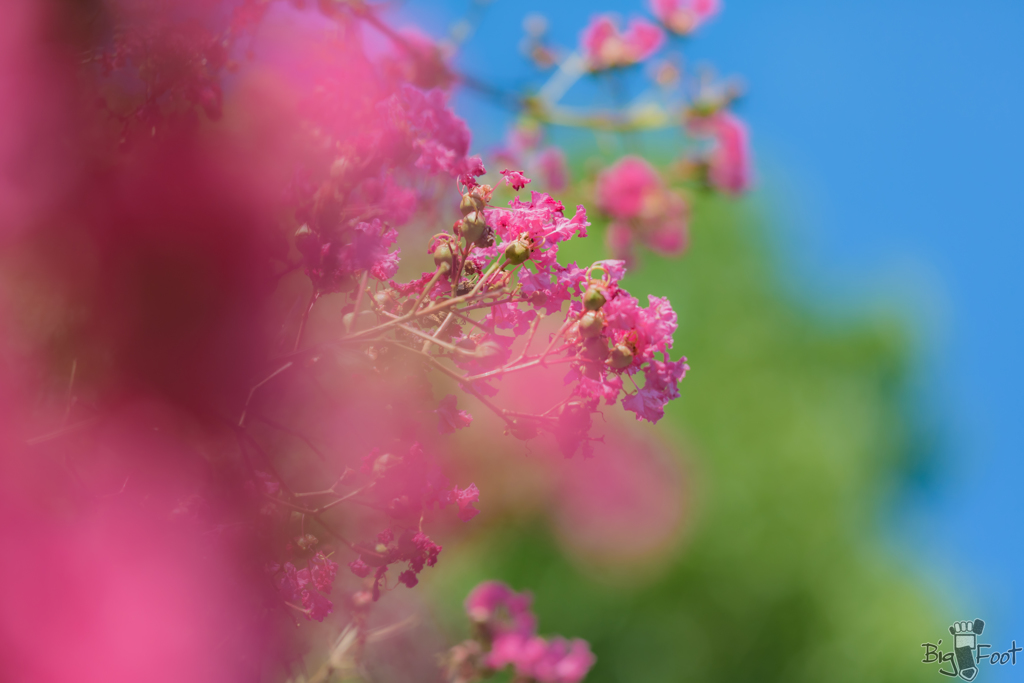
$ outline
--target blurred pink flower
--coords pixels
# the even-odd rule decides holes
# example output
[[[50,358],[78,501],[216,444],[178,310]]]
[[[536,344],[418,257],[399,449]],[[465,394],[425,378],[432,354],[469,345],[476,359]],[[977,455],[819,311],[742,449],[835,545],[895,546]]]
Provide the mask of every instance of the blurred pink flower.
[[[472,421],[472,417],[468,412],[457,409],[457,397],[452,394],[448,394],[441,400],[438,408],[434,412],[438,413],[439,421],[439,427],[440,433],[451,433],[455,431],[469,426]]]
[[[652,12],[661,23],[672,32],[681,35],[687,35],[698,29],[705,22],[720,12],[721,8],[721,0],[651,0],[650,4]]]
[[[715,188],[728,193],[737,194],[744,192],[750,188],[752,181],[752,158],[747,127],[740,119],[726,111],[720,111],[708,116],[691,117],[687,124],[691,132],[698,135],[712,137],[714,141],[714,146],[707,160],[708,165],[709,181]]]
[[[537,157],[537,164],[548,189],[553,192],[563,191],[568,186],[569,178],[568,167],[564,153],[558,147],[548,147]]]
[[[510,131],[504,146],[492,151],[492,159],[497,166],[526,168],[532,175],[539,175],[545,185],[545,190],[549,192],[560,192],[568,186],[569,176],[565,154],[556,146],[540,147],[543,140],[543,129],[539,123],[531,120],[519,121]]]
[[[613,425],[605,429],[603,442],[594,444],[594,456],[582,467],[569,461],[550,459],[547,464],[557,475],[559,483],[552,495],[556,531],[565,548],[579,558],[581,566],[626,571],[654,571],[671,556],[679,540],[686,510],[685,485],[679,454],[669,452],[666,446],[656,441],[639,438],[636,430]]]
[[[662,254],[673,255],[682,253],[688,245],[688,223],[689,209],[682,196],[666,187],[655,169],[644,159],[634,156],[626,156],[600,174],[596,186],[596,197],[599,208],[614,219],[607,232],[607,243],[613,256],[628,261],[633,258],[633,244],[636,239]]]
[[[393,47],[390,54],[382,60],[382,67],[386,75],[397,80],[407,82],[425,90],[436,88],[445,89],[451,84],[454,78],[446,62],[448,56],[439,44],[428,35],[415,27],[406,27],[395,32],[401,42]]]
[[[532,597],[528,592],[518,593],[514,591],[507,585],[498,581],[485,581],[474,588],[463,603],[467,614],[474,622],[486,624],[496,635],[514,633],[528,636],[536,631],[536,619],[531,610]]]
[[[530,608],[531,598],[528,593],[517,593],[503,583],[496,581],[487,581],[475,587],[465,601],[465,608],[470,618],[485,629],[492,640],[491,647],[484,660],[488,668],[500,669],[512,664],[517,675],[545,683],[579,683],[596,661],[586,641],[579,639],[568,641],[558,636],[549,641],[536,634],[537,622]]]
[[[660,48],[664,41],[664,33],[658,26],[644,19],[638,18],[631,19],[628,27],[625,32],[620,31],[615,21],[609,14],[595,16],[581,34],[581,49],[590,69],[596,71],[617,67],[629,66],[644,61],[650,57]]]

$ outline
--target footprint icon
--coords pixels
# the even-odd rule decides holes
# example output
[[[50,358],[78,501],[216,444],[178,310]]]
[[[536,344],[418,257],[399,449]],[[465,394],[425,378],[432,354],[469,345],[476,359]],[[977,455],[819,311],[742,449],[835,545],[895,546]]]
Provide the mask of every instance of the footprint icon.
[[[973,681],[978,673],[978,669],[974,654],[977,644],[977,636],[982,634],[985,625],[983,620],[977,618],[973,621],[964,621],[956,622],[948,628],[954,639],[954,648],[957,666],[959,670],[959,677],[965,681]]]

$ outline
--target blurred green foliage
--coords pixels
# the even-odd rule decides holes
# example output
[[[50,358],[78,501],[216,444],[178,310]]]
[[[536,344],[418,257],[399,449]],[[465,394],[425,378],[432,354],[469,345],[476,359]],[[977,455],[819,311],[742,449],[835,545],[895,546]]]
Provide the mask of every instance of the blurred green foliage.
[[[764,233],[738,203],[706,197],[695,208],[691,251],[681,259],[664,259],[645,251],[624,285],[641,300],[649,293],[668,296],[681,318],[675,348],[689,357],[692,370],[658,428],[684,452],[691,496],[687,536],[666,567],[654,576],[609,580],[563,554],[543,518],[512,520],[452,556],[436,580],[443,618],[457,639],[468,631],[458,606],[469,589],[482,578],[498,578],[533,591],[542,632],[589,639],[598,658],[588,682],[724,681],[935,681],[935,669],[920,662],[920,645],[942,625],[920,586],[887,555],[881,540],[881,511],[912,449],[905,399],[909,346],[907,330],[889,317],[823,320],[783,293]],[[590,238],[562,250],[563,259],[589,262],[605,255],[601,225]]]

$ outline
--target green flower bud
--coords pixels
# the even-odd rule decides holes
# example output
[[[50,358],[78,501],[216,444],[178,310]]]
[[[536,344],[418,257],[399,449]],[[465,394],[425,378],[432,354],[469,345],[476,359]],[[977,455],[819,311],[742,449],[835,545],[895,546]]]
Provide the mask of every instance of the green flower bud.
[[[623,344],[617,344],[612,350],[610,356],[610,365],[616,369],[623,369],[632,364],[634,356],[633,351],[627,346]]]
[[[517,439],[526,441],[536,437],[538,432],[536,425],[531,422],[520,419],[513,419],[510,424],[506,427],[506,432],[510,434]]]
[[[602,333],[604,325],[603,319],[594,311],[587,311],[581,318],[579,322],[579,329],[581,336],[585,339],[589,339],[599,337]]]
[[[522,241],[517,240],[509,243],[505,251],[506,258],[510,264],[517,265],[522,264],[530,257],[531,251]]]
[[[605,304],[606,298],[599,288],[595,287],[590,287],[585,291],[583,298],[583,303],[585,308],[590,311],[597,311]]]
[[[460,203],[460,211],[464,217],[472,212],[481,211],[484,207],[483,201],[475,195],[468,193],[462,196]]]
[[[468,243],[476,242],[484,233],[486,226],[486,221],[481,211],[474,211],[463,217],[461,232],[463,237],[465,237]]]
[[[436,267],[446,270],[451,270],[454,264],[454,260],[452,252],[448,244],[444,242],[437,245],[433,253],[433,259]]]

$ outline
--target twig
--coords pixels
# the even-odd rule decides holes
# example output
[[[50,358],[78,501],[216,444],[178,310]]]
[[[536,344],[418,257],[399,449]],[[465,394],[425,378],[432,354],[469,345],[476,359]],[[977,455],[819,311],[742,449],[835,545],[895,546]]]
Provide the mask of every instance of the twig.
[[[311,311],[319,296],[318,292],[315,286],[314,287],[308,305],[300,321],[300,324],[293,349],[293,352],[298,350],[300,345],[303,334]]]
[[[455,311],[450,311],[439,327],[431,337],[435,339],[439,337],[447,328],[450,322],[455,315]],[[421,351],[425,352],[429,350],[431,342],[430,340],[426,340],[422,346]]]
[[[254,395],[255,391],[275,377],[286,370],[293,365],[293,361],[289,361],[275,371],[263,380],[251,388],[242,411],[238,424],[238,427],[243,427],[248,407]]]
[[[409,326],[402,323],[398,323],[398,327],[403,330],[410,333],[425,339],[427,344],[433,343],[443,348],[453,352],[471,356],[475,353],[440,340],[415,328]]]
[[[61,421],[61,427],[65,426],[69,418],[73,403],[73,388],[76,377],[77,365],[77,358],[73,360],[66,396],[66,407],[64,415]]]
[[[309,438],[299,432],[292,430],[264,416],[255,413],[251,416],[280,431],[284,432],[302,440],[321,460],[326,462],[326,455],[314,445]]]
[[[522,361],[526,357],[540,323],[544,316],[538,314],[532,322],[528,335],[526,344],[523,349],[521,354],[511,365],[516,365]]]

